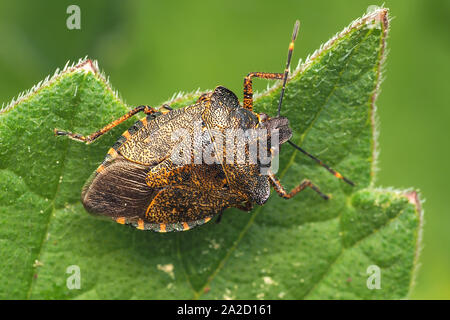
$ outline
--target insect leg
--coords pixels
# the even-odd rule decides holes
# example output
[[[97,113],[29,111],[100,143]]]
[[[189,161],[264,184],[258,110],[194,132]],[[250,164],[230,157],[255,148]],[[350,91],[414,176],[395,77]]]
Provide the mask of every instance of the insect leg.
[[[308,187],[310,188],[319,194],[323,199],[328,200],[329,198],[328,196],[322,193],[318,187],[314,185],[311,181],[304,179],[298,186],[294,188],[288,193],[286,192],[278,178],[272,173],[270,172],[268,176],[269,176],[269,180],[271,184],[275,190],[279,195],[280,196],[286,199],[290,199],[291,198],[303,190]]]
[[[144,112],[146,114],[152,114],[158,111],[152,107],[148,106],[141,105],[130,111],[126,114],[110,123],[104,127],[97,131],[87,136],[83,136],[83,135],[66,131],[61,131],[55,128],[54,131],[55,135],[65,135],[69,136],[69,138],[89,144],[105,133],[134,115],[140,112]]]
[[[279,80],[283,79],[284,75],[283,73],[274,73],[256,72],[252,72],[247,75],[244,80],[244,92],[243,107],[248,110],[252,111],[253,107],[253,96],[252,79],[253,77],[267,79],[277,79]]]
[[[258,72],[250,73],[245,77],[244,82],[244,98],[243,107],[251,111],[253,107],[253,99],[252,78],[254,77],[268,79],[283,79],[283,83],[278,108],[278,116],[280,116],[281,105],[283,98],[288,75],[289,73],[289,68],[291,60],[294,47],[294,42],[298,34],[300,24],[298,20],[297,20],[294,26],[292,37],[291,41],[289,45],[288,54],[286,65],[284,73],[270,73]]]

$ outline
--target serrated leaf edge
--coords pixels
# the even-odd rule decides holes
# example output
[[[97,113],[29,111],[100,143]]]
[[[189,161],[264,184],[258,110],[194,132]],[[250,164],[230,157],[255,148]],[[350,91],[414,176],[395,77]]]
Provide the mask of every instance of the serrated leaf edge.
[[[58,68],[55,71],[52,76],[49,75],[31,88],[18,94],[18,96],[13,98],[10,102],[1,106],[0,111],[0,116],[8,111],[14,109],[18,105],[38,93],[43,89],[50,86],[63,76],[70,73],[77,72],[91,72],[97,76],[106,86],[108,90],[112,93],[115,98],[123,104],[127,105],[120,96],[117,90],[114,90],[110,84],[109,77],[106,77],[103,71],[99,71],[98,61],[89,59],[87,56],[83,58],[80,58],[77,63],[68,61],[62,69]]]

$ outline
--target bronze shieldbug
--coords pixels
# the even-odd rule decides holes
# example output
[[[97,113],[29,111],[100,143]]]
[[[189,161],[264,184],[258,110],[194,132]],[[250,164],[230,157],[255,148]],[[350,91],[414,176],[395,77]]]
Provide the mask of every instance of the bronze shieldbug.
[[[277,177],[270,171],[271,163],[262,163],[258,157],[255,162],[249,160],[250,147],[245,144],[243,153],[231,162],[224,161],[225,154],[231,154],[226,144],[219,144],[220,137],[227,137],[228,132],[249,132],[257,129],[264,130],[268,135],[245,137],[253,143],[265,142],[264,147],[272,158],[279,152],[273,141],[276,132],[276,144],[288,143],[316,161],[337,177],[352,185],[353,183],[290,141],[292,134],[287,118],[280,116],[280,112],[292,54],[299,27],[297,20],[289,47],[285,73],[252,72],[244,78],[244,97],[242,106],[233,92],[221,86],[210,92],[202,95],[195,104],[174,110],[166,105],[156,109],[149,106],[139,106],[93,134],[87,136],[55,129],[55,135],[66,135],[71,138],[89,144],[117,125],[139,112],[143,112],[147,115],[127,130],[109,150],[104,161],[92,175],[82,190],[81,200],[87,211],[96,214],[111,217],[118,223],[131,225],[142,230],[151,230],[159,232],[184,231],[207,222],[217,214],[220,220],[222,211],[232,206],[249,212],[255,204],[263,205],[269,197],[271,185],[281,197],[288,199],[309,186],[325,199],[329,198],[307,179],[302,182],[289,193],[285,191]],[[252,78],[276,79],[283,80],[277,116],[272,118],[267,115],[253,112]],[[202,148],[213,146],[210,153],[214,161],[210,163],[192,161],[180,162],[174,161],[173,155],[178,153],[179,141],[173,139],[173,132],[182,130],[184,137],[198,137],[191,140]],[[193,155],[188,155],[187,160],[195,160]]]

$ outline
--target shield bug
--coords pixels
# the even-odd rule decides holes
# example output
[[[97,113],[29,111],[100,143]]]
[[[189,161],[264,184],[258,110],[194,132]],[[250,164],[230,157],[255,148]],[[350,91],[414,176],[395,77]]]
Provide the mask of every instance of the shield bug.
[[[142,230],[152,230],[157,232],[184,231],[207,222],[217,215],[219,220],[224,209],[234,207],[250,212],[254,204],[263,205],[269,198],[271,185],[280,197],[289,199],[309,186],[324,199],[329,199],[311,181],[305,180],[288,193],[271,170],[272,159],[278,154],[278,146],[286,142],[311,158],[337,177],[352,185],[353,183],[289,140],[292,135],[288,120],[280,115],[294,44],[299,28],[298,20],[295,25],[288,52],[286,67],[283,73],[251,72],[244,79],[244,96],[242,106],[234,93],[219,85],[214,91],[201,95],[195,104],[173,110],[168,104],[156,109],[149,106],[139,106],[101,129],[87,136],[55,129],[55,135],[65,135],[75,140],[89,144],[111,129],[139,112],[147,115],[122,134],[118,140],[109,150],[104,160],[83,187],[81,199],[86,210],[95,214],[111,217],[118,223],[131,225]],[[274,117],[253,112],[252,78],[274,79],[283,80],[278,106],[278,115]],[[245,141],[240,152],[230,152],[236,149],[230,142]],[[269,156],[269,161],[262,161],[260,154],[263,149]],[[184,144],[173,137],[177,131],[177,135],[190,143]],[[179,146],[188,146],[195,151],[189,152]],[[255,158],[253,146],[260,147]],[[205,162],[205,149],[210,158]]]

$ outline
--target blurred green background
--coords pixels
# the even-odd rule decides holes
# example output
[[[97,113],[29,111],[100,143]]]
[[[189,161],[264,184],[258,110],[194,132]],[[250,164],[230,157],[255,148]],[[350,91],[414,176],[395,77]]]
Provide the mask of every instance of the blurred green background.
[[[302,26],[294,55],[294,66],[354,19],[364,14],[368,6],[382,4],[391,9],[391,30],[388,42],[389,55],[385,67],[384,80],[378,102],[380,156],[377,186],[412,187],[419,188],[426,200],[424,238],[419,271],[411,298],[419,299],[450,299],[450,256],[449,167],[447,163],[450,158],[449,138],[450,104],[450,0],[344,1],[244,1],[240,0],[167,2],[133,1],[1,1],[0,5],[0,103],[9,101],[20,92],[31,87],[59,67],[63,67],[68,60],[75,61],[87,55],[98,60],[99,64],[126,102],[131,105],[146,104],[157,105],[179,91],[189,92],[198,88],[211,89],[220,84],[236,92],[241,99],[243,78],[249,71],[265,71],[278,72],[283,71],[287,47],[295,19],[301,19]],[[75,3],[81,7],[81,30],[68,30],[66,26],[67,6]],[[268,83],[257,79],[257,89],[262,90]]]

